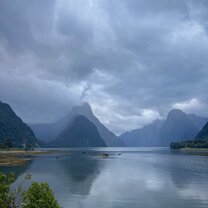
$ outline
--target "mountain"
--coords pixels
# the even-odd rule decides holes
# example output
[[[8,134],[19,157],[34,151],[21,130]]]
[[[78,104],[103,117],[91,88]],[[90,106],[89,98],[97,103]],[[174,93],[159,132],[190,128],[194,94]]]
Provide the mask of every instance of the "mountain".
[[[119,136],[119,138],[125,142],[127,146],[136,146],[134,147],[143,146],[158,146],[159,134],[159,130],[163,122],[164,121],[157,120],[152,123],[140,129],[136,129],[129,132],[127,132]]]
[[[208,146],[208,122],[207,122],[202,129],[197,135],[194,140],[193,138],[190,140],[175,142],[175,141],[170,144],[170,148],[173,149],[190,148],[197,148],[195,149],[200,148],[200,149],[203,148],[203,149],[206,148],[207,150]]]
[[[119,138],[109,130],[99,121],[97,117],[95,117],[93,113],[89,104],[87,103],[83,103],[82,105],[73,107],[70,113],[66,116],[58,121],[54,123],[48,124],[31,124],[30,126],[33,130],[36,136],[40,139],[44,141],[50,141],[54,139],[66,128],[70,121],[71,120],[78,115],[82,115],[86,117],[89,120],[96,126],[101,137],[105,142],[107,146],[115,147],[116,146],[125,146],[123,142],[124,141],[119,140]]]
[[[208,118],[199,117],[193,114],[186,114],[182,111],[177,109],[172,109],[168,114],[166,119],[163,121],[156,121],[140,129],[136,129],[125,133],[118,137],[125,142],[127,146],[169,146],[170,143],[174,141],[183,141],[189,139],[193,139],[196,135],[201,129],[208,120]]]
[[[197,134],[199,130],[194,124],[194,123],[189,117],[189,116],[182,111],[178,109],[173,109],[168,113],[167,118],[163,124],[160,130],[160,142],[159,142],[161,146],[169,146],[170,143],[174,141],[174,142],[188,140],[194,138]]]
[[[201,130],[208,121],[208,118],[204,117],[201,117],[194,114],[188,114],[188,116],[196,127],[197,127],[198,130]]]
[[[208,140],[208,121],[199,133],[198,133],[195,139],[198,140]]]
[[[101,137],[95,125],[85,117],[81,115],[79,115],[72,119],[72,120],[68,126],[60,133],[55,141],[50,143],[54,145],[52,146],[63,147],[105,147],[106,145],[104,141]]]
[[[29,144],[33,146],[36,146],[38,142],[37,141],[35,136],[33,132],[30,128],[30,127],[25,124],[15,113],[9,105],[0,101],[0,143],[4,143],[6,139],[9,139],[14,147],[22,147],[26,144]]]
[[[31,128],[35,134],[37,138],[43,141],[47,142],[55,139],[62,130],[66,127],[66,123],[68,122],[68,117],[65,117],[53,123],[48,123],[32,124],[28,124]]]
[[[97,117],[95,117],[93,113],[89,104],[88,103],[84,103],[80,106],[77,106],[72,109],[72,114],[77,115],[83,115],[87,118],[93,123],[94,123],[97,128],[100,135],[103,139],[105,142],[107,146],[114,147],[125,146],[125,144],[113,133],[109,130],[99,121]]]

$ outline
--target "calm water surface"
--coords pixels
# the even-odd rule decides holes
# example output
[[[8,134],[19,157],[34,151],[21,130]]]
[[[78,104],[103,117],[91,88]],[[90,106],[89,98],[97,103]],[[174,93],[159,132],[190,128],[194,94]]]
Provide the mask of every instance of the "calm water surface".
[[[74,151],[69,154],[63,155],[57,155],[39,156],[24,166],[20,167],[0,168],[0,170],[7,172],[12,170],[18,175],[17,184],[21,183],[22,179],[26,173],[31,173],[35,181],[48,182],[54,191],[57,199],[63,208],[132,208],[186,208],[208,208],[208,157],[176,154],[165,148],[103,148],[101,149],[92,149],[85,154],[79,151]],[[99,156],[102,151],[109,151],[110,156],[106,158]]]

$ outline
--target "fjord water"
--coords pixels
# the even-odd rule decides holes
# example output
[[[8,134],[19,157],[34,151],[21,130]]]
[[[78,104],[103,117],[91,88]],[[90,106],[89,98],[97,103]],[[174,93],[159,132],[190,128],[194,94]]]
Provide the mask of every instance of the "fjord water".
[[[54,191],[57,199],[63,208],[124,208],[128,207],[145,208],[203,208],[208,207],[208,157],[204,156],[187,155],[172,152],[166,148],[101,148],[99,149],[90,149],[86,152],[70,150],[70,154],[51,155],[39,156],[24,166],[18,167],[0,168],[2,171],[14,171],[18,176],[16,184],[21,183],[23,176],[27,173],[31,173],[34,181],[48,182]],[[106,157],[99,156],[101,152],[108,152],[110,156]]]

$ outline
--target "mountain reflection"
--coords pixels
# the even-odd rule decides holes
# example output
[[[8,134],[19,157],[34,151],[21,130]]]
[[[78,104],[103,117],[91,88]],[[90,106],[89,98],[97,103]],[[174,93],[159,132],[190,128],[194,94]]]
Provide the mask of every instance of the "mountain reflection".
[[[66,180],[70,180],[69,187],[72,193],[75,194],[88,195],[90,191],[94,181],[100,173],[101,169],[102,168],[99,160],[94,156],[91,157],[89,156],[77,154],[73,154],[66,158],[59,161],[61,166],[63,167],[63,170],[67,176],[68,176]]]
[[[186,199],[193,199],[197,200],[202,201],[207,204],[208,202],[208,196],[207,192],[208,182],[208,175],[206,171],[208,168],[207,158],[201,158],[194,156],[193,155],[191,160],[190,161],[190,156],[180,156],[180,161],[176,160],[172,160],[170,167],[170,174],[173,182],[178,191],[179,194],[181,198]]]
[[[173,182],[177,188],[187,188],[185,187],[190,185],[189,184],[193,183],[197,183],[200,181],[208,181],[208,176],[205,170],[208,169],[208,164],[206,158],[200,158],[196,156],[191,156],[182,155],[179,157],[176,156],[169,159],[168,169],[171,176]],[[204,172],[203,170],[204,168]]]
[[[180,189],[186,188],[189,184],[194,182],[195,178],[197,178],[197,177],[196,173],[193,172],[188,170],[185,168],[175,168],[171,167],[170,172],[171,177],[173,182],[177,188],[182,188]]]
[[[24,167],[16,167],[12,169],[15,173],[19,172],[20,176],[17,182],[21,183],[23,174],[29,171],[32,175],[32,181],[44,182],[48,182],[55,194],[61,206],[65,208],[71,207],[76,208],[86,208],[90,207],[95,208],[117,207],[121,208],[128,207],[136,207],[141,208],[145,207],[152,208],[159,208],[164,207],[173,208],[177,207],[184,208],[198,208],[207,207],[208,203],[208,197],[207,193],[208,183],[208,168],[207,157],[193,156],[176,154],[172,154],[166,151],[144,151],[141,148],[141,151],[130,153],[131,152],[122,153],[122,155],[112,154],[106,158],[100,158],[97,154],[101,155],[101,152],[97,153],[88,152],[88,154],[80,152],[72,151],[66,154],[54,155],[42,155]],[[5,168],[9,173],[9,168]]]

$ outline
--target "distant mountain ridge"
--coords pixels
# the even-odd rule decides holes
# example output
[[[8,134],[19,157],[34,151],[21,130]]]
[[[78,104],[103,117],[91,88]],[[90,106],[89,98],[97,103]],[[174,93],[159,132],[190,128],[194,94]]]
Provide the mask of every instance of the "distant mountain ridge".
[[[10,139],[15,147],[22,147],[26,144],[30,144],[32,146],[36,146],[42,142],[37,140],[35,134],[36,134],[39,139],[48,139],[53,142],[50,144],[55,144],[54,141],[58,141],[62,144],[71,145],[77,145],[73,142],[78,142],[78,145],[104,146],[119,147],[127,145],[128,146],[169,146],[170,143],[174,142],[176,143],[181,141],[192,140],[194,137],[197,140],[208,140],[208,118],[201,117],[194,114],[187,114],[178,109],[174,109],[169,112],[165,120],[157,120],[152,123],[140,129],[136,129],[129,132],[126,132],[118,137],[106,128],[94,115],[89,104],[85,103],[79,106],[75,106],[67,116],[54,123],[48,124],[35,124],[31,125],[31,128],[18,117],[9,105],[0,101],[0,143],[3,143],[6,139]],[[47,144],[43,140],[43,145]],[[91,131],[87,131],[88,127]],[[82,127],[83,131],[79,128]],[[75,134],[77,140],[75,140]],[[91,140],[89,135],[91,135]]]
[[[37,138],[42,140],[45,141],[51,141],[57,138],[60,133],[68,126],[75,116],[82,115],[84,116],[96,126],[99,133],[101,137],[104,141],[107,146],[114,147],[125,146],[124,142],[121,140],[114,134],[109,130],[99,121],[97,117],[95,117],[89,104],[87,103],[83,103],[82,105],[73,107],[70,113],[66,116],[58,121],[54,123],[48,124],[30,124],[30,126],[33,130]]]
[[[70,123],[58,136],[55,140],[51,142],[51,145],[59,147],[106,147],[106,145],[104,141],[101,137],[98,131],[96,126],[84,116],[80,115],[73,117]]]
[[[168,114],[166,119],[163,121],[157,121],[142,128],[133,130],[130,132],[126,132],[118,137],[125,142],[127,146],[169,146],[170,143],[174,141],[182,141],[186,140],[193,139],[208,120],[208,118],[199,117],[193,114],[186,114],[182,111],[178,109],[172,109]]]
[[[28,125],[23,122],[15,113],[9,105],[0,101],[0,143],[4,143],[5,139],[9,139],[14,147],[22,147],[27,144],[29,144],[32,146],[37,146],[38,142],[33,132]]]
[[[161,126],[163,123],[163,121],[159,120],[157,120],[152,123],[148,125],[147,125],[140,129],[136,129],[129,132],[126,132],[119,136],[119,138],[125,142],[127,146],[137,147],[142,146],[158,146],[159,136],[159,130]]]

